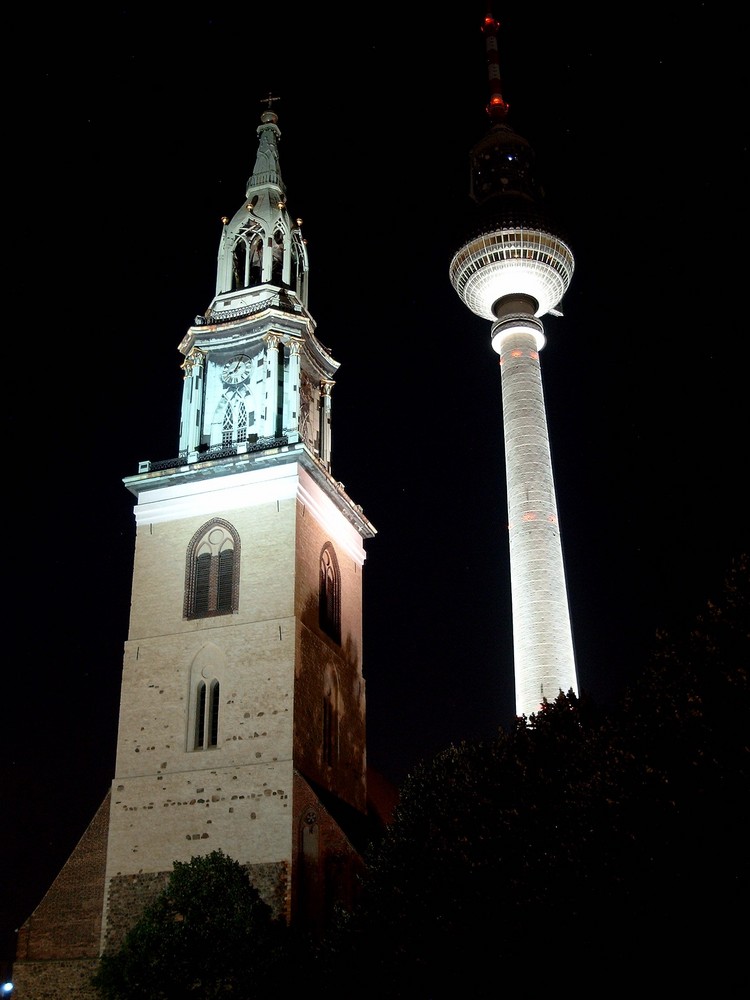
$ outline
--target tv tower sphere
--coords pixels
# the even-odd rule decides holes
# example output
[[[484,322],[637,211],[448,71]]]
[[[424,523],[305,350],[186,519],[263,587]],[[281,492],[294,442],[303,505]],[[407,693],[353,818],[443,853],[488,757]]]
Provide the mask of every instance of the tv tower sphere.
[[[559,315],[558,306],[570,283],[574,268],[573,254],[542,206],[542,191],[535,178],[533,152],[528,142],[512,130],[506,122],[508,107],[501,94],[497,44],[498,22],[488,13],[484,23],[491,98],[486,109],[493,125],[471,152],[471,197],[475,210],[466,239],[449,264],[450,281],[465,305],[476,315],[491,322],[491,344],[500,357],[506,467],[516,705],[517,716],[531,716],[562,693],[577,692],[576,670],[539,357],[546,340],[541,317],[548,313]]]

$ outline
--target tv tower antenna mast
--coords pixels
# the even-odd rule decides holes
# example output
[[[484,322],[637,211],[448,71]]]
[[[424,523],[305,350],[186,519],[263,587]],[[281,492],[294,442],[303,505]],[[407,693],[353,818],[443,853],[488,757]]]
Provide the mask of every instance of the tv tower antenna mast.
[[[499,23],[489,11],[483,21],[490,92],[486,109],[492,126],[471,152],[470,193],[473,215],[467,237],[450,262],[450,281],[463,302],[474,314],[491,322],[491,345],[500,357],[506,468],[516,706],[516,716],[529,716],[562,693],[577,692],[577,678],[539,356],[546,340],[541,317],[548,313],[560,316],[558,305],[569,286],[574,268],[573,254],[542,206],[543,195],[535,176],[534,154],[528,142],[507,126],[508,106],[502,95],[497,39]]]

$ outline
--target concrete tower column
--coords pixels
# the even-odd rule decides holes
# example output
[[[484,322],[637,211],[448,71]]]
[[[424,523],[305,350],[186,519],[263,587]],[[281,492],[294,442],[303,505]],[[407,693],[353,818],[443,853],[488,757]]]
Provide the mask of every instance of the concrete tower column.
[[[474,314],[492,322],[492,348],[500,355],[507,480],[516,710],[517,716],[535,715],[545,701],[552,702],[561,694],[578,693],[571,629],[539,359],[545,338],[541,317],[549,313],[561,315],[559,306],[573,275],[575,257],[544,204],[543,190],[536,180],[535,156],[530,144],[507,124],[509,108],[502,95],[497,38],[499,23],[489,11],[482,22],[488,71],[489,99],[486,109],[492,126],[472,149],[470,159],[470,210],[465,240],[450,261],[450,279],[461,300]]]
[[[539,710],[545,698],[553,702],[560,692],[577,691],[576,670],[542,381],[539,352],[544,342],[543,325],[532,313],[510,312],[493,326],[492,345],[500,356],[505,451],[516,695],[516,715],[529,715]]]

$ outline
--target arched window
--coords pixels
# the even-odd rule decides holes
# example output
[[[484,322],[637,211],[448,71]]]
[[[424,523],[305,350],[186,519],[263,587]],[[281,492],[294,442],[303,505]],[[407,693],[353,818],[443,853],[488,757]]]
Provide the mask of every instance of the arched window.
[[[320,561],[319,592],[319,624],[321,629],[337,643],[341,642],[341,598],[340,594],[341,586],[340,573],[336,555],[331,544],[327,542],[322,549]]]
[[[190,667],[190,681],[187,722],[187,749],[195,751],[215,749],[220,745],[220,727],[222,722],[220,709],[221,679],[225,667],[224,654],[212,643],[207,643],[197,654]]]
[[[194,750],[209,749],[218,746],[219,716],[219,703],[220,685],[218,680],[213,680],[207,685],[203,680],[199,683],[196,692],[195,721],[195,735]]]
[[[247,440],[248,430],[248,417],[246,407],[244,401],[240,401],[237,408],[237,426],[236,439],[240,442],[244,442]]]
[[[231,289],[235,290],[259,284],[262,278],[263,238],[262,231],[256,222],[250,227],[243,230],[238,235],[232,251],[232,276]]]
[[[211,427],[211,445],[229,447],[235,444],[246,442],[255,425],[255,409],[253,401],[252,386],[248,384],[225,390],[216,407]]]
[[[211,617],[237,612],[239,604],[239,558],[240,550],[239,537],[234,529],[228,522],[217,519],[205,525],[194,535],[188,548],[186,563],[186,579],[184,605],[184,617],[188,619]]]
[[[222,446],[226,447],[232,444],[234,428],[233,413],[231,406],[227,406],[224,414],[222,434]]]

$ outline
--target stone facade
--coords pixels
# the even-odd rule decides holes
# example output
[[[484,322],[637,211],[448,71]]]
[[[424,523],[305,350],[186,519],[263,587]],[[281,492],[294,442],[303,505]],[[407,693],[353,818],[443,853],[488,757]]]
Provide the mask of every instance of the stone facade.
[[[57,960],[41,961],[19,961],[14,965],[13,976],[14,989],[12,994],[13,1000],[67,1000],[71,998],[78,1000],[100,1000],[100,996],[90,983],[98,967],[98,959],[79,959],[68,961]]]
[[[336,903],[352,903],[360,862],[359,841],[367,811],[364,680],[362,666],[362,537],[302,466],[293,462],[279,474],[244,478],[238,493],[229,481],[186,501],[184,486],[166,486],[148,497],[138,519],[130,628],[125,648],[115,775],[109,796],[55,884],[20,933],[16,973],[18,996],[46,998],[65,981],[62,996],[81,996],[102,952],[115,950],[144,909],[165,886],[175,864],[219,849],[242,864],[273,911],[291,922],[322,930]],[[231,531],[240,563],[237,608],[230,614],[194,619],[185,616],[186,561],[192,540],[215,521]],[[196,685],[214,679],[219,683],[218,740],[211,748],[195,747],[193,710]],[[328,550],[337,570],[337,627],[333,636],[320,614],[321,552]],[[148,503],[154,503],[155,517],[148,517]]]

